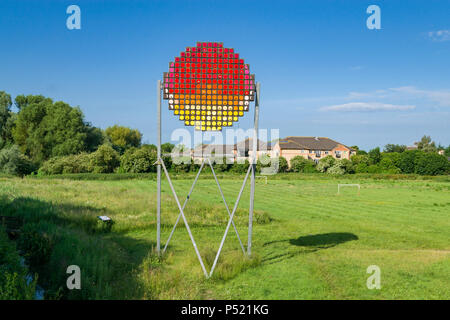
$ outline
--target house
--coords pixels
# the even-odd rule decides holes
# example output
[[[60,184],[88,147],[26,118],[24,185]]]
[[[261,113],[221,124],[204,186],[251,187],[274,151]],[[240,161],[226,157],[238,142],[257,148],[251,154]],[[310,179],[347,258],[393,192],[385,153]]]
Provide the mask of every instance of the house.
[[[234,145],[230,145],[208,144],[202,144],[197,146],[192,150],[191,155],[193,161],[196,162],[200,161],[203,159],[216,157],[221,158],[234,159],[235,158]]]
[[[244,140],[235,144],[233,149],[235,154],[236,159],[240,158],[244,158],[248,160],[253,157],[253,138],[248,138]],[[267,154],[270,155],[270,143],[267,143],[258,139],[258,143],[257,150],[258,150],[257,155],[258,158],[263,155]]]
[[[283,156],[289,163],[291,159],[296,156],[301,156],[306,159],[310,159],[318,162],[320,159],[330,155],[337,159],[347,159],[349,160],[352,155],[356,154],[357,151],[343,144],[326,137],[306,137],[290,136],[279,140],[272,148],[271,153],[271,157]]]
[[[221,158],[225,157],[231,161],[235,163],[238,159],[242,161],[249,160],[253,155],[253,138],[248,138],[235,144],[227,144],[223,145],[215,144],[204,144],[196,146],[191,152],[191,156],[194,161],[198,161],[204,159],[202,158],[217,157]],[[270,154],[270,144],[267,143],[258,139],[258,157],[264,154]]]

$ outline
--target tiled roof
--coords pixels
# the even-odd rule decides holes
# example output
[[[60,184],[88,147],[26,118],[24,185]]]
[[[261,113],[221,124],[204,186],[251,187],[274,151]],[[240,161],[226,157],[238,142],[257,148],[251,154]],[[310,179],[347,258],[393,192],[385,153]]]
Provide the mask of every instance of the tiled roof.
[[[215,156],[226,155],[232,155],[233,151],[234,145],[226,145],[208,144],[205,144],[195,147],[194,152],[194,156],[209,155],[210,155],[214,154]]]
[[[350,148],[341,143],[335,141],[326,137],[302,137],[290,136],[279,140],[279,144],[281,149],[294,149],[299,150],[297,149],[316,150],[331,150],[338,146],[338,145],[342,145],[350,149]]]
[[[244,151],[248,151],[253,149],[253,140],[252,138],[248,138],[244,140],[239,142],[234,145],[234,150],[238,150],[237,149]],[[270,144],[267,143],[258,139],[258,150],[270,150]]]

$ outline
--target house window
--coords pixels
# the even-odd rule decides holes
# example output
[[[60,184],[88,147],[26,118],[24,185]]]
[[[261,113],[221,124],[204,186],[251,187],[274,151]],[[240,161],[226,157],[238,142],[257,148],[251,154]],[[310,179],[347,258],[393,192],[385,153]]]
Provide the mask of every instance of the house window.
[[[341,158],[341,151],[335,151],[336,158]]]
[[[325,151],[325,155],[328,155],[328,151]]]
[[[321,152],[319,151],[315,151],[315,155],[316,157],[320,157],[321,156]]]

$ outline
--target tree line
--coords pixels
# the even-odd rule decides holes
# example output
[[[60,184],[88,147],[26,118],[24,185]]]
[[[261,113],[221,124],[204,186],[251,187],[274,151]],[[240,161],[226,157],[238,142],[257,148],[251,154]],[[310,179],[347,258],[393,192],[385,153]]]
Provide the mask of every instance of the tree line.
[[[131,173],[156,172],[156,145],[142,143],[142,135],[138,130],[116,125],[101,130],[85,120],[81,109],[60,101],[55,102],[50,98],[39,95],[19,95],[13,100],[17,111],[12,111],[13,102],[10,95],[0,90],[0,173],[19,175],[37,174],[44,175],[70,173]],[[333,174],[372,173],[413,173],[429,175],[449,174],[449,165],[450,147],[436,146],[429,136],[425,136],[416,144],[417,150],[409,150],[403,145],[387,144],[382,152],[379,147],[366,152],[354,146],[358,153],[349,160],[334,158],[330,156],[323,158],[317,163],[299,156],[292,158],[289,164],[283,157],[278,157],[279,172],[319,172]],[[186,172],[198,170],[199,165],[194,163],[172,163],[171,158],[165,155],[164,160],[168,169],[177,172]],[[242,173],[247,170],[249,162],[229,164],[221,160],[215,167],[217,171]],[[162,147],[162,153],[171,153],[175,145],[166,142]],[[257,168],[270,166],[270,159],[258,159]],[[445,156],[437,154],[437,150],[444,150]]]

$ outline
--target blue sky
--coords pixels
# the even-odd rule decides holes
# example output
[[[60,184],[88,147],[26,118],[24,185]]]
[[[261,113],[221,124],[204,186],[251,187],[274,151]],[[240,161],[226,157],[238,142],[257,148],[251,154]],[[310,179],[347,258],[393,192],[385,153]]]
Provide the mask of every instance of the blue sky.
[[[411,144],[425,134],[430,135],[437,142],[447,146],[450,141],[450,1],[231,1],[75,1],[20,1],[0,0],[0,88],[14,96],[18,94],[40,94],[67,102],[82,109],[88,121],[103,129],[116,123],[139,129],[147,142],[156,143],[155,84],[175,56],[187,46],[192,46],[198,41],[222,41],[225,47],[233,47],[251,67],[261,85],[260,128],[279,128],[281,137],[290,135],[327,136],[348,145],[357,145],[365,149],[390,143]],[[76,3],[81,9],[81,30],[67,30],[66,25],[66,7]],[[369,30],[366,26],[366,8],[373,3],[381,8],[381,30]],[[163,104],[163,140],[168,142],[171,132],[181,124],[167,109],[167,104]],[[250,128],[253,117],[251,112],[238,124],[242,128]]]

